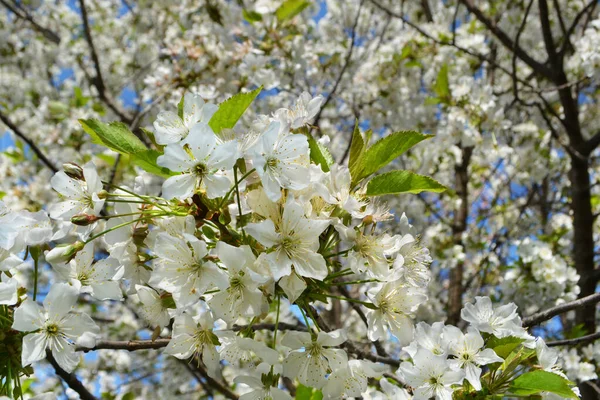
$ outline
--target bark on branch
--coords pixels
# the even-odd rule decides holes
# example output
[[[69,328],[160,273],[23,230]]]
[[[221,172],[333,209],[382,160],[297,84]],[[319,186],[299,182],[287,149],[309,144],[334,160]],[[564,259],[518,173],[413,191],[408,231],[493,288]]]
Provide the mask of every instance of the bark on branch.
[[[552,318],[557,315],[573,310],[586,306],[593,305],[600,302],[600,293],[595,293],[595,294],[584,297],[546,310],[523,319],[523,327],[529,327],[537,325]]]
[[[85,400],[98,400],[79,380],[74,373],[69,373],[64,370],[57,362],[50,351],[47,350],[46,354],[46,358],[55,370],[56,374],[62,378],[65,383],[80,396],[80,399]]]
[[[0,120],[17,136],[27,144],[36,155],[41,162],[49,168],[52,172],[56,173],[58,170],[55,166],[45,155],[38,146],[21,131],[8,117],[0,111]]]

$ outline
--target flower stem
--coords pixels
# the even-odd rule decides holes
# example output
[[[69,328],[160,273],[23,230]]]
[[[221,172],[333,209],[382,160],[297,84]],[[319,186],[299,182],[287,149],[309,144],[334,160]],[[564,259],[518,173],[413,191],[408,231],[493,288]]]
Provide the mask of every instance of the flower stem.
[[[272,348],[275,349],[276,347],[277,334],[278,332],[280,313],[280,309],[281,297],[282,296],[278,295],[277,300],[277,308],[275,326],[275,331],[274,329]]]

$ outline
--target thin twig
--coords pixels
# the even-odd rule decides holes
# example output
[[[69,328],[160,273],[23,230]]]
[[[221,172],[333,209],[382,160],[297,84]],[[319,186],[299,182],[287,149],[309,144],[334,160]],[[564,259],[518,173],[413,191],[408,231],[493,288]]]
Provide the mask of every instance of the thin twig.
[[[18,18],[22,19],[30,23],[36,31],[40,32],[44,37],[53,43],[59,45],[61,40],[59,35],[53,31],[43,26],[36,22],[32,16],[21,6],[17,4],[11,4],[4,0],[0,0],[0,4],[1,3]]]
[[[537,325],[552,318],[557,315],[588,305],[600,302],[600,293],[597,293],[566,303],[551,308],[523,319],[523,327],[529,327]]]
[[[57,375],[61,377],[64,382],[74,391],[79,394],[81,400],[98,400],[81,382],[74,373],[69,373],[62,368],[57,362],[50,351],[48,349],[46,352],[46,358],[51,365],[54,369]]]
[[[44,154],[31,139],[30,139],[14,124],[9,120],[9,118],[0,111],[0,120],[16,135],[27,144],[40,160],[44,164],[53,172],[55,173],[59,170],[55,166]]]
[[[549,347],[568,345],[570,346],[580,344],[592,342],[600,338],[600,332],[596,332],[596,333],[583,336],[578,338],[553,341],[546,343]]]

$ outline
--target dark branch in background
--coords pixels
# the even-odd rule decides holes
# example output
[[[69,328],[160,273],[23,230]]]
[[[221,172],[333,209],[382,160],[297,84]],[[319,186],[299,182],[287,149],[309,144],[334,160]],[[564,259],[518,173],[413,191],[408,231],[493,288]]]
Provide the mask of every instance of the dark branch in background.
[[[523,319],[523,327],[529,327],[537,325],[552,318],[557,315],[582,307],[587,305],[591,305],[600,302],[600,293],[597,293],[557,306],[546,310]]]
[[[162,348],[167,346],[171,339],[160,338],[155,340],[141,340],[119,341],[98,341],[95,346],[91,348],[81,347],[77,347],[76,350],[85,352],[103,349],[117,349],[122,350],[133,351],[147,349],[155,349]]]
[[[331,90],[327,96],[315,118],[313,124],[317,128],[323,111],[329,103],[335,94],[342,79],[344,74],[349,66],[355,45],[356,39],[356,30],[361,13],[364,2],[364,0],[362,0],[359,6],[352,28],[350,45],[344,61],[344,64],[337,77]],[[319,136],[322,136],[322,132],[318,131]]]
[[[23,7],[18,4],[10,4],[8,0],[0,0],[0,4],[1,3],[10,11],[16,15],[16,17],[24,20],[30,23],[36,31],[40,32],[44,37],[53,43],[58,45],[61,41],[60,36],[53,31],[47,28],[42,26],[36,22],[33,18]]]
[[[519,46],[514,44],[511,38],[492,20],[490,19],[475,5],[473,0],[459,0],[481,23],[485,25],[488,30],[493,33],[496,38],[510,51],[516,53],[518,57],[535,71],[550,79],[554,76],[553,70],[546,65],[541,63],[533,58]]]
[[[90,78],[91,84],[97,89],[100,99],[119,117],[121,121],[129,125],[133,132],[142,142],[148,146],[149,143],[146,137],[135,129],[134,120],[137,123],[134,118],[119,107],[108,92],[102,73],[100,60],[94,44],[91,32],[85,0],[79,0],[84,31],[84,35],[89,47],[91,57],[94,65],[95,77]]]
[[[565,54],[569,46],[570,40],[569,40],[571,36],[574,32],[580,20],[588,11],[593,12],[593,10],[597,4],[597,0],[591,0],[576,16],[568,29],[566,34],[565,39],[559,52],[559,53],[562,58]]]
[[[169,338],[160,338],[153,340],[140,340],[118,341],[105,340],[97,341],[95,346],[90,348],[82,347],[77,347],[76,351],[82,351],[86,352],[104,349],[121,350],[134,351],[148,349],[159,349],[167,346],[171,339]],[[279,330],[307,331],[306,327],[302,325],[296,325],[283,322],[279,322]],[[250,329],[257,330],[275,330],[275,324],[268,323],[253,324]],[[232,328],[233,331],[241,331],[248,328],[248,325],[234,325]]]
[[[238,400],[239,396],[232,391],[226,386],[224,384],[209,376],[201,361],[200,361],[196,355],[191,360],[190,365],[193,369],[199,373],[206,382],[208,386],[217,390],[224,396],[229,399],[234,400]]]
[[[43,153],[32,140],[27,137],[20,129],[9,120],[7,116],[0,111],[0,120],[16,135],[28,145],[31,149],[37,156],[41,162],[49,168],[52,172],[56,173],[58,170],[54,165]]]
[[[198,371],[191,367],[191,365],[185,360],[179,360],[181,364],[185,367],[201,386],[205,392],[206,394],[210,396],[210,398],[214,398],[214,394],[211,388],[207,384],[203,378],[198,372]]]
[[[427,21],[428,22],[434,22],[433,17],[433,16],[430,5],[428,0],[421,0],[421,3],[424,14]]]
[[[54,369],[57,375],[60,376],[65,383],[80,396],[80,399],[85,400],[98,400],[79,380],[74,373],[69,373],[60,367],[50,351],[48,349],[46,352],[46,358],[51,365]]]
[[[550,347],[568,345],[575,345],[589,343],[594,341],[600,338],[600,332],[596,332],[596,333],[588,335],[583,336],[578,338],[552,341],[545,344]]]
[[[518,90],[517,67],[517,56],[516,49],[519,45],[520,37],[524,30],[527,22],[528,16],[532,7],[534,0],[530,0],[525,12],[522,22],[517,32],[514,43],[513,51],[512,64],[512,70],[513,94],[515,98],[515,102],[519,100]]]
[[[457,195],[461,200],[460,207],[456,210],[452,224],[452,236],[454,244],[460,246],[464,252],[465,246],[463,240],[463,236],[467,229],[467,225],[470,207],[468,186],[469,180],[468,170],[473,152],[473,146],[468,146],[464,147],[459,145],[462,155],[460,164],[455,165],[454,169],[455,173],[455,190]],[[456,266],[450,272],[450,281],[448,291],[447,316],[448,315],[447,323],[457,325],[461,320],[460,315],[463,303],[462,298],[465,289],[463,285],[464,271],[464,261],[458,261]]]

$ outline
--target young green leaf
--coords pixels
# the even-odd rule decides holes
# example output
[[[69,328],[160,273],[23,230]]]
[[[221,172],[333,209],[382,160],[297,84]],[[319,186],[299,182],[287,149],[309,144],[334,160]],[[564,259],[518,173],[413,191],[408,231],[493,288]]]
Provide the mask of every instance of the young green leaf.
[[[448,189],[443,185],[429,177],[420,175],[404,170],[397,170],[376,176],[368,182],[366,196],[377,196],[389,194],[409,193],[417,194],[424,191],[435,192],[443,192]]]
[[[245,111],[262,90],[262,87],[259,88],[253,91],[245,93],[239,93],[231,97],[220,104],[218,109],[209,121],[209,125],[217,135],[224,129],[232,129]]]
[[[494,336],[493,335],[487,343],[486,342],[486,347],[494,350],[494,351],[500,358],[506,359],[511,352],[517,348],[520,344],[524,342],[524,339],[519,338],[511,336],[499,339]]]
[[[111,149],[122,154],[134,154],[148,150],[143,142],[132,133],[126,125],[120,122],[115,122],[106,124],[94,119],[89,119],[85,120],[81,119],[79,121],[83,128],[92,138],[95,143],[102,144]]]
[[[510,393],[517,395],[529,395],[542,392],[550,392],[566,398],[570,398],[577,399],[577,397],[570,387],[571,382],[564,378],[556,374],[541,370],[537,370],[528,372],[517,377],[512,383],[510,387]]]
[[[324,172],[328,172],[330,167],[334,162],[332,155],[326,147],[322,145],[317,141],[309,133],[306,135],[308,140],[310,152],[310,157],[313,162],[321,167]]]
[[[358,120],[357,120],[354,128],[349,155],[349,164],[348,164],[351,174],[360,159],[367,145],[363,139],[362,135],[359,128]]]
[[[433,86],[433,91],[441,101],[446,102],[450,99],[451,95],[449,84],[448,71],[448,65],[444,64],[438,73],[437,78]]]
[[[395,159],[420,142],[434,136],[424,134],[414,131],[400,131],[387,136],[379,140],[372,146],[365,150],[360,159],[354,166],[353,181],[356,183],[381,169]]]
[[[296,16],[311,4],[310,1],[302,0],[285,0],[281,5],[276,11],[275,14],[279,22],[284,22]]]
[[[244,19],[251,24],[262,21],[262,16],[259,12],[244,9],[243,8],[242,13]]]
[[[155,150],[147,150],[131,155],[131,159],[133,163],[148,172],[159,176],[167,178],[174,175],[168,168],[162,167],[157,164],[157,158],[162,154]]]

